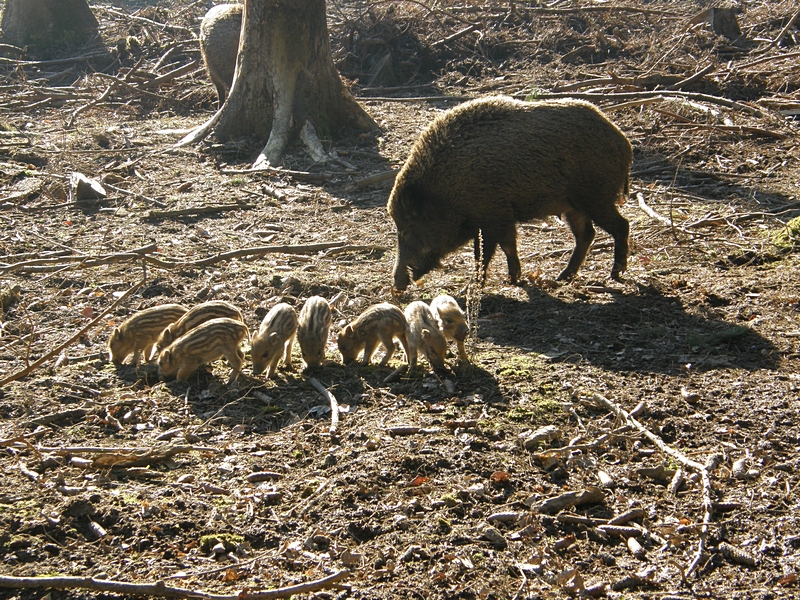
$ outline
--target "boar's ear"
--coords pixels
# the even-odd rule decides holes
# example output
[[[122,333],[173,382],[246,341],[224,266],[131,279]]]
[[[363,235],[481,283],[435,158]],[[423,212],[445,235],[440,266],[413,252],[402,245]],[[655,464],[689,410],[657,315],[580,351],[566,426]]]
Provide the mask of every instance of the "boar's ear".
[[[412,185],[408,185],[398,197],[398,203],[404,215],[411,219],[421,217],[427,202],[424,194],[418,186]]]

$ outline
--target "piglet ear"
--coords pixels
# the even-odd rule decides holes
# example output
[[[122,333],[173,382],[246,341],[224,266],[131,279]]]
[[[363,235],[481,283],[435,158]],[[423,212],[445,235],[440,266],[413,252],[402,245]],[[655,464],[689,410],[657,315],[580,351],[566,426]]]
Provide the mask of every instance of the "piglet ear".
[[[272,341],[273,339],[273,341],[277,339],[279,334],[276,332],[271,332],[269,336]]]
[[[349,336],[353,334],[353,329],[352,325],[349,324],[344,328],[343,333],[347,336]]]
[[[430,330],[426,328],[421,330],[421,337],[426,341],[430,340],[432,335]]]

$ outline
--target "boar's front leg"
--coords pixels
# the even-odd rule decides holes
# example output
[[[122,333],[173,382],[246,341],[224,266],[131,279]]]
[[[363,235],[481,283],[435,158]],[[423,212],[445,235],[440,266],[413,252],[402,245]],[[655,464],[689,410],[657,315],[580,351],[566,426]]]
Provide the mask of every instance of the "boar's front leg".
[[[595,235],[595,231],[591,219],[584,213],[574,210],[570,210],[563,214],[571,229],[575,239],[575,246],[573,253],[567,266],[557,278],[559,280],[570,280],[574,277],[586,258],[587,253]]]

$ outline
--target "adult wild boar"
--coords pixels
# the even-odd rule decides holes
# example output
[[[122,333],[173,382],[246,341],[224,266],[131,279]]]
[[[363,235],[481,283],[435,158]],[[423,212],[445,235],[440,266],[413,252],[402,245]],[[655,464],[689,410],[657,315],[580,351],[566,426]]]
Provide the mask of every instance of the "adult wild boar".
[[[236,64],[242,23],[243,4],[222,4],[212,7],[201,21],[199,38],[201,53],[207,71],[217,91],[219,108],[223,105],[227,92],[231,88]]]
[[[611,234],[615,243],[612,277],[618,278],[627,266],[629,223],[616,209],[629,193],[629,172],[632,159],[632,147],[623,133],[592,104],[575,100],[524,102],[505,97],[490,97],[470,101],[441,114],[423,131],[397,177],[388,202],[388,212],[395,221],[398,237],[397,255],[394,270],[394,287],[402,292],[408,285],[411,277],[416,280],[440,265],[440,260],[470,240],[474,240],[476,260],[483,257],[483,276],[498,244],[506,255],[510,281],[519,282],[521,271],[516,245],[516,223],[563,214],[577,241],[570,260],[558,279],[567,280],[574,276],[584,260],[595,233],[593,222]]]

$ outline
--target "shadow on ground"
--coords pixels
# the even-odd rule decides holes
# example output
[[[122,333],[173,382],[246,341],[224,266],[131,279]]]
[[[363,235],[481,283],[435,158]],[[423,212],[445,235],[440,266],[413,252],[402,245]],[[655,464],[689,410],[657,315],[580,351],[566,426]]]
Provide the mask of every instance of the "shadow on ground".
[[[727,367],[753,370],[777,368],[775,349],[771,343],[741,322],[729,322],[711,316],[705,317],[688,313],[678,300],[649,285],[643,285],[634,293],[611,292],[614,301],[601,303],[581,300],[570,302],[555,298],[538,289],[528,288],[528,302],[497,295],[487,295],[482,298],[479,331],[480,338],[491,338],[499,346],[512,347],[543,355],[550,360],[589,364],[614,371],[631,371],[645,373],[674,373],[688,364],[699,370]],[[715,301],[710,297],[706,300],[712,307]]]

